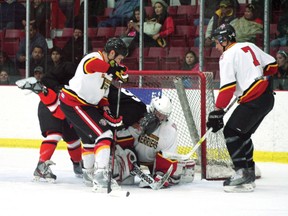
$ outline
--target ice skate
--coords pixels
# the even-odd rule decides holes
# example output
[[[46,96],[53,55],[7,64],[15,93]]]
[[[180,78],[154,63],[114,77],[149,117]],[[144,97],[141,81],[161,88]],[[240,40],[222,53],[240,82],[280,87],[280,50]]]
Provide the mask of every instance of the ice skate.
[[[25,90],[29,90],[37,94],[41,93],[39,92],[47,93],[47,89],[38,81],[37,81],[35,77],[30,77],[28,78],[22,79],[15,82],[16,85],[21,89]]]
[[[83,176],[82,165],[82,161],[78,162],[73,162],[75,161],[71,160],[73,164],[73,170],[75,174],[76,177],[82,178]]]
[[[108,171],[105,169],[97,169],[93,177],[93,187],[92,191],[94,192],[101,193],[107,192],[108,184]],[[111,189],[114,190],[120,190],[121,188],[118,184],[114,179],[111,179]]]
[[[52,172],[50,168],[50,165],[54,165],[56,164],[52,161],[48,160],[44,162],[38,162],[38,164],[34,172],[34,181],[40,181],[42,179],[46,180],[48,182],[54,183],[57,177]]]
[[[236,171],[234,175],[228,179],[225,180],[223,184],[225,193],[226,192],[253,192],[254,190],[253,183],[256,184],[254,183],[255,177],[247,170],[249,169],[241,168],[240,169],[236,169]]]
[[[83,169],[83,183],[88,187],[93,187],[93,180],[94,172],[94,168],[90,169]]]
[[[252,180],[251,180],[253,188],[256,188],[256,186],[255,182],[256,178],[255,168],[254,167],[250,167],[249,169],[248,167],[248,171],[251,176]]]

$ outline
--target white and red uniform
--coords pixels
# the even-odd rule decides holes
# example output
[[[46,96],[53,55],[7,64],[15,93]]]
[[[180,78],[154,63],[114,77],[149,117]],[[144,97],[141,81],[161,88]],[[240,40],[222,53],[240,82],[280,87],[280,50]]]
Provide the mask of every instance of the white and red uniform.
[[[159,152],[177,152],[177,132],[176,125],[172,122],[169,120],[166,121],[161,123],[159,127],[150,135],[144,134],[140,136],[139,135],[139,131],[131,126],[128,129],[128,130],[134,138],[134,147],[137,153],[138,159],[140,163],[150,163],[155,161],[156,154]]]
[[[163,121],[153,133],[149,135],[145,134],[140,135],[141,131],[135,127],[129,125],[128,129],[124,129],[117,132],[117,142],[121,147],[125,148],[129,147],[135,150],[137,157],[139,163],[148,167],[155,180],[159,179],[162,175],[166,173],[171,164],[173,166],[173,170],[169,179],[164,185],[166,187],[170,185],[178,184],[180,182],[192,182],[194,178],[194,170],[195,162],[191,160],[183,161],[179,161],[163,157],[161,153],[168,152],[177,153],[177,135],[178,137],[177,129],[175,124],[169,120]]]
[[[76,105],[76,104],[81,105],[85,104],[88,105],[98,105],[103,98],[107,97],[109,92],[109,88],[102,88],[104,80],[105,82],[104,74],[108,69],[110,65],[104,61],[104,58],[101,52],[95,52],[85,55],[78,66],[75,74],[73,78],[69,82],[69,87],[66,89],[73,91],[73,95],[67,94],[66,90],[61,98],[62,102],[67,104]],[[108,101],[106,104],[108,105]]]
[[[229,103],[234,94],[238,99],[239,104],[235,109],[228,120],[223,130],[227,148],[235,168],[254,168],[255,164],[254,163],[253,156],[254,148],[251,136],[256,130],[266,115],[273,109],[274,103],[274,98],[272,89],[270,85],[270,81],[269,76],[277,72],[277,66],[275,58],[266,53],[252,43],[245,42],[243,43],[233,43],[226,47],[226,52],[225,50],[219,60],[220,70],[220,88],[216,103],[216,108],[224,109]]]
[[[277,70],[277,66],[274,58],[263,51],[252,43],[245,42],[243,43],[234,43],[230,45],[220,58],[219,64],[220,68],[220,89],[218,97],[216,103],[216,107],[221,108],[225,108],[229,103],[234,94],[237,97],[239,97],[239,103],[244,103],[252,100],[262,95],[265,91],[268,85],[268,79],[261,79],[261,77],[273,74]]]
[[[94,167],[96,162],[98,168],[107,167],[110,151],[110,147],[112,140],[112,132],[106,121],[103,117],[103,111],[102,107],[109,105],[107,97],[109,92],[109,86],[112,79],[108,80],[105,77],[109,76],[106,73],[110,66],[107,62],[104,61],[104,55],[100,52],[95,52],[85,55],[79,64],[74,77],[69,82],[69,86],[65,86],[60,94],[61,108],[67,118],[73,125],[80,137],[83,143],[83,160],[84,168],[90,169]]]

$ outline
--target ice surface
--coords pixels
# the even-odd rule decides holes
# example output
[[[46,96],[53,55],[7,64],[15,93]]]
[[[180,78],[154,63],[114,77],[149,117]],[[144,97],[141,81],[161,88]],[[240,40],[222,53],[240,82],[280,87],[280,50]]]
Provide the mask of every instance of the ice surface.
[[[257,163],[262,173],[262,178],[256,181],[257,187],[253,193],[227,193],[223,192],[222,181],[208,181],[200,179],[200,175],[196,175],[193,183],[173,187],[156,191],[149,189],[141,189],[136,186],[122,186],[122,190],[129,190],[131,194],[129,197],[112,197],[105,194],[92,193],[91,188],[84,186],[81,179],[75,177],[72,168],[72,164],[69,158],[67,151],[61,150],[56,150],[52,159],[57,165],[50,167],[57,176],[57,180],[55,184],[40,182],[36,183],[32,181],[32,175],[37,163],[39,151],[38,149],[24,149],[0,148],[0,216],[56,216],[60,215],[71,216],[77,215],[88,216],[114,215],[153,216],[190,216],[194,215],[200,216],[204,215],[223,216],[288,216],[288,165],[275,163]]]

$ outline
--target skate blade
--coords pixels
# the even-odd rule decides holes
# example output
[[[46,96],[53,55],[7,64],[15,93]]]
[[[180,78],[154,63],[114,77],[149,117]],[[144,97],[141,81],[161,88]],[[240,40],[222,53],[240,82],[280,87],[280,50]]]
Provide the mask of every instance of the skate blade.
[[[75,177],[79,178],[83,178],[83,174],[76,174],[75,172]]]
[[[35,177],[31,180],[34,182],[45,182],[53,184],[57,181],[56,180],[52,178],[42,178],[38,176],[33,176]]]
[[[248,183],[250,184],[246,184],[234,186],[224,186],[224,191],[228,193],[240,193],[253,192],[254,190],[253,183]],[[256,188],[256,185],[255,186]]]

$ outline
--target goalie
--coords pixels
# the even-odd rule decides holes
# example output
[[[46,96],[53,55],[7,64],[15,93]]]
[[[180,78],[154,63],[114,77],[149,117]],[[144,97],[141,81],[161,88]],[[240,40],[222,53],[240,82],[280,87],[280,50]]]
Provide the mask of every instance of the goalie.
[[[167,171],[172,164],[173,170],[170,176],[163,186],[166,187],[180,183],[185,183],[192,182],[194,178],[194,168],[195,164],[194,160],[178,161],[171,158],[166,158],[162,156],[162,153],[166,151],[176,153],[177,147],[177,130],[176,126],[169,118],[172,111],[172,104],[170,100],[167,96],[163,95],[160,97],[153,98],[151,102],[147,107],[147,111],[141,120],[117,132],[117,144],[115,155],[114,177],[120,184],[134,184],[134,177],[133,166],[147,166],[151,175],[158,182]],[[141,181],[139,185],[141,187],[149,187],[146,181]],[[131,98],[134,102],[137,97],[130,92]],[[122,109],[132,109],[128,107],[130,106],[124,107],[121,102]],[[125,115],[121,114],[121,109],[119,114],[123,115],[123,119],[125,119]],[[130,111],[132,112],[138,111],[134,109]],[[143,103],[138,99],[138,103]]]

